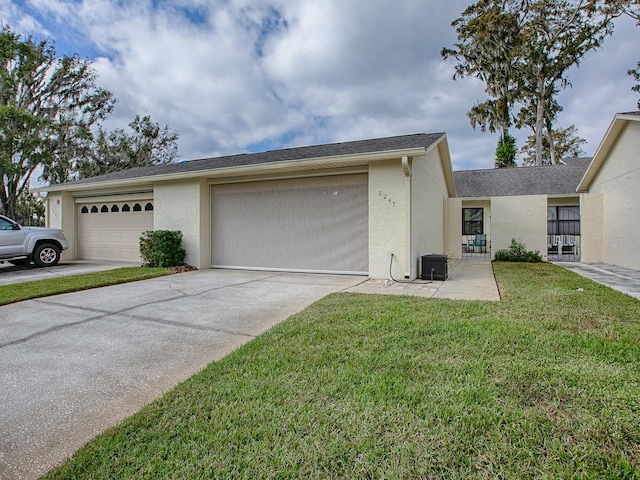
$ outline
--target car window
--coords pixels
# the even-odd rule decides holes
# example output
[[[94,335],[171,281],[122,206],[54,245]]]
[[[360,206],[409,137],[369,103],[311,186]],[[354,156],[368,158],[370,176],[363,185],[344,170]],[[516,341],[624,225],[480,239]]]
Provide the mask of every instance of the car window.
[[[0,218],[0,230],[13,230],[14,226],[15,225],[7,220]]]

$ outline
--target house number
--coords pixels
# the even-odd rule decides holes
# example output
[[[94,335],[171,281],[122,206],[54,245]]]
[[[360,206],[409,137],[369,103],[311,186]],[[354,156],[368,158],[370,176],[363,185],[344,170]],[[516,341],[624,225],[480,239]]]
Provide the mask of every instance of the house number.
[[[380,190],[379,193],[379,197],[380,197],[384,200],[388,201],[388,203],[394,207],[396,202],[392,200],[392,198],[386,193]]]

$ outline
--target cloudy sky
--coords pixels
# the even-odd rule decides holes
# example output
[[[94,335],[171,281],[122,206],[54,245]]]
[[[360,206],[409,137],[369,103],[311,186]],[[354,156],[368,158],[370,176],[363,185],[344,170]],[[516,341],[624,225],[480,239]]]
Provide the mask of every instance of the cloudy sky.
[[[0,0],[0,20],[21,34],[54,40],[58,53],[76,53],[92,60],[99,75],[99,85],[112,91],[119,101],[108,123],[109,128],[124,127],[138,114],[150,114],[153,120],[180,132],[180,157],[185,160],[211,156],[424,132],[446,132],[455,169],[492,168],[497,136],[472,131],[465,112],[477,101],[484,101],[483,84],[475,80],[452,81],[453,61],[442,61],[439,51],[454,44],[456,34],[450,24],[473,0],[19,0]],[[614,36],[607,39],[603,48],[589,53],[580,66],[569,73],[573,86],[558,98],[564,109],[558,125],[565,127],[574,124],[586,140],[585,153],[592,156],[615,113],[635,110],[638,94],[630,91],[633,81],[625,72],[640,60],[640,30],[631,19],[619,19]],[[516,132],[520,146],[530,132]]]

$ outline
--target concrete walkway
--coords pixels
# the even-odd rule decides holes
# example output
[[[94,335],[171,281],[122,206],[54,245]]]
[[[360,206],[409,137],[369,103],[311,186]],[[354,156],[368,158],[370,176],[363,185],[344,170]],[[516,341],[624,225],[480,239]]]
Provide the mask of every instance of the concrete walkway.
[[[443,298],[459,300],[477,300],[500,301],[500,296],[493,272],[491,261],[487,258],[466,257],[461,260],[449,260],[449,275],[447,281],[433,281],[417,280],[406,282],[396,282],[388,280],[371,279],[346,291],[357,293],[407,295],[434,298]]]
[[[640,299],[640,271],[625,268],[613,265],[600,263],[594,264],[588,264],[576,262],[552,262],[555,264],[561,266],[578,274],[619,291]]]

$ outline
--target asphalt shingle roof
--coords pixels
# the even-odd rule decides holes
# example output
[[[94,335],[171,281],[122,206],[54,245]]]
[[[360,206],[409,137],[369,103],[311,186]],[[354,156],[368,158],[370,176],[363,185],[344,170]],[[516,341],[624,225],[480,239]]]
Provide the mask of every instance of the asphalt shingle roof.
[[[159,175],[177,174],[253,165],[339,156],[382,152],[423,147],[428,148],[440,139],[445,133],[434,133],[428,134],[417,134],[374,139],[284,149],[255,153],[233,155],[207,158],[163,165],[136,168],[65,183],[67,185],[89,184],[98,182],[148,177]]]
[[[531,195],[548,195],[575,194],[579,184],[590,163],[591,158],[575,158],[564,160],[566,165],[493,169],[458,171],[454,172],[454,180],[458,197],[481,197]]]

